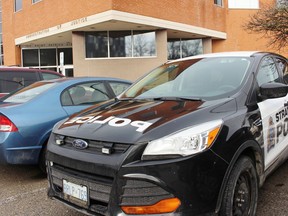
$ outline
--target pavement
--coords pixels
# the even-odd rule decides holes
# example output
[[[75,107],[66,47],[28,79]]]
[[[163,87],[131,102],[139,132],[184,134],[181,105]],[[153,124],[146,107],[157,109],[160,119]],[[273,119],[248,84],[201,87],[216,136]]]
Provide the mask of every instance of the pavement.
[[[1,215],[10,216],[67,216],[65,215],[74,216],[82,216],[84,215],[62,204],[48,198],[46,194],[47,186],[47,181],[45,177],[36,166],[12,166],[0,165],[0,211]],[[259,192],[259,196],[257,212],[257,216],[288,216],[288,160],[270,176],[267,179],[264,185]]]

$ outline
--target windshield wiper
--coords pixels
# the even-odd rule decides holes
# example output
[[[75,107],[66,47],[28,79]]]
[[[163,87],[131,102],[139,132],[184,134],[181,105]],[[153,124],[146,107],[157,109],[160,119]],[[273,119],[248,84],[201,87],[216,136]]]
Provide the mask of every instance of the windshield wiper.
[[[188,97],[155,97],[157,98],[153,98],[153,100],[168,101],[204,101],[204,100],[200,98]]]

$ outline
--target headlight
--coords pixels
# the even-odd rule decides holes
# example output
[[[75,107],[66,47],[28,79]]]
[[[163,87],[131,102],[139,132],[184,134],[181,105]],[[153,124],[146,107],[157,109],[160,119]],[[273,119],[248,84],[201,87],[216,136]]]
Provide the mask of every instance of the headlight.
[[[215,120],[192,127],[187,129],[187,128],[183,130],[159,139],[149,142],[142,156],[142,160],[156,159],[171,158],[175,157],[192,155],[200,152],[208,148],[212,145],[218,134],[224,121],[220,120]]]
[[[54,135],[55,142],[54,143],[58,145],[63,145],[64,143],[64,139],[65,137],[61,135],[57,134]]]

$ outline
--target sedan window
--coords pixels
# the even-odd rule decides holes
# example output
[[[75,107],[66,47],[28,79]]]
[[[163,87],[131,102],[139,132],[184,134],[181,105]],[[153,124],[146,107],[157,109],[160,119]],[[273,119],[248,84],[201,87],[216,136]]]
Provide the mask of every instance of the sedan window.
[[[111,82],[109,83],[113,91],[116,96],[119,95],[130,86],[130,84],[121,82]]]
[[[24,103],[30,100],[39,95],[43,92],[53,87],[56,83],[52,83],[46,82],[48,83],[42,82],[38,83],[35,83],[27,87],[20,90],[4,100],[4,102],[17,103]]]
[[[78,105],[87,104],[91,104],[101,102],[106,100],[110,98],[106,88],[103,82],[92,82],[94,83],[88,82],[90,83],[84,83],[76,85],[68,89],[62,93],[61,98],[61,102],[63,106]]]

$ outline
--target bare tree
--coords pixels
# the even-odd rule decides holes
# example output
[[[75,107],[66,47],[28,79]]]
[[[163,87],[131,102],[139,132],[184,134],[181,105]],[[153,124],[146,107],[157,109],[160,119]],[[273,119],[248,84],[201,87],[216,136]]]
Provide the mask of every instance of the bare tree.
[[[287,48],[288,42],[288,0],[277,0],[277,3],[274,5],[265,6],[255,14],[251,16],[250,20],[244,26],[246,30],[250,32],[254,32],[262,34],[264,37],[269,38],[269,43],[268,45],[273,47],[279,50]]]

